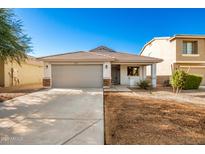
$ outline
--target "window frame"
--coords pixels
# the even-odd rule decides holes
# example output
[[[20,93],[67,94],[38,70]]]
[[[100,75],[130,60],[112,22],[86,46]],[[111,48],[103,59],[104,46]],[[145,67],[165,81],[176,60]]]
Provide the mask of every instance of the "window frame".
[[[140,66],[127,66],[127,76],[132,76],[136,77],[140,76]],[[137,73],[135,75],[133,70],[130,71],[133,73],[130,73],[129,69],[135,69],[133,68],[137,68]]]
[[[182,44],[183,44],[182,47],[183,47],[182,50],[182,54],[185,55],[198,55],[198,41],[184,40]],[[191,42],[191,51],[189,51],[188,46],[188,44],[189,46]]]

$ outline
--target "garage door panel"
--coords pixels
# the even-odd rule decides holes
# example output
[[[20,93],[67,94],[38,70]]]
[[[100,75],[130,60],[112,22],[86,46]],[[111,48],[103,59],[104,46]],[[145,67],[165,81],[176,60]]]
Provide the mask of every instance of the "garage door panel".
[[[97,88],[102,87],[102,65],[52,65],[52,87],[59,88],[85,88],[90,87]]]

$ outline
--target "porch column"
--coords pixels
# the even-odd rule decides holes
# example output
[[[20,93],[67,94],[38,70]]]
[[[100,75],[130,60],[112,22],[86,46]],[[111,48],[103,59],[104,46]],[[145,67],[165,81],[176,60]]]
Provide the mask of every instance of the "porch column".
[[[51,86],[51,82],[52,84],[51,79],[52,81],[51,76],[51,64],[49,63],[45,63],[44,61],[44,69],[43,82],[43,86],[46,87],[50,88]]]
[[[103,65],[103,87],[105,88],[109,88],[111,85],[111,63],[109,62],[105,62]]]
[[[141,66],[142,70],[142,80],[146,80],[146,66]]]
[[[151,79],[152,87],[155,88],[156,88],[157,84],[157,80],[156,71],[156,64],[151,64]]]

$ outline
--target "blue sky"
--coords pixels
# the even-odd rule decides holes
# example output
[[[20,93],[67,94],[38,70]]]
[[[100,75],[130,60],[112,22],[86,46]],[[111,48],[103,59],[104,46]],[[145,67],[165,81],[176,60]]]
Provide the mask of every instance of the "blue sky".
[[[14,9],[14,11],[18,17],[23,21],[25,31],[32,39],[33,51],[32,55],[37,56],[43,56],[53,54],[83,50],[89,50],[101,45],[107,46],[115,50],[138,54],[144,44],[154,37],[167,36],[171,36],[175,34],[205,34],[205,20],[202,19],[205,15],[205,9]]]

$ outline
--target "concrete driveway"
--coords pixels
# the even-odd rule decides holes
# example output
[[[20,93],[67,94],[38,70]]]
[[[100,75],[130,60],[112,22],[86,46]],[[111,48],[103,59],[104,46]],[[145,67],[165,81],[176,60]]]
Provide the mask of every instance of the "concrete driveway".
[[[50,89],[44,90],[15,98],[15,99],[0,103],[0,144],[104,144],[103,116],[103,90],[94,88],[95,89],[89,88],[91,89]]]

